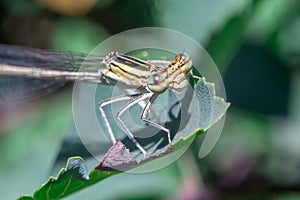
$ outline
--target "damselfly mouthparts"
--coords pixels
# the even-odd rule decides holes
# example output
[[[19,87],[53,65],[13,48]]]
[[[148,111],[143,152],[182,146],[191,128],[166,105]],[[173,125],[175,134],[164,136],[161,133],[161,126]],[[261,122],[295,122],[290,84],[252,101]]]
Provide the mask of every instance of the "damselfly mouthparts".
[[[68,81],[76,80],[90,82],[98,84],[104,84],[113,85],[119,82],[139,89],[139,93],[108,99],[99,103],[99,110],[112,142],[116,144],[116,139],[103,108],[110,104],[121,101],[130,100],[117,112],[117,119],[124,131],[130,139],[141,152],[146,156],[146,151],[137,141],[134,136],[120,117],[131,107],[139,102],[148,100],[141,114],[141,120],[147,124],[162,130],[167,134],[169,144],[171,141],[170,130],[163,126],[146,118],[147,117],[153,103],[159,94],[163,93],[166,89],[170,89],[180,93],[187,86],[188,82],[186,76],[192,67],[192,61],[189,55],[185,53],[178,54],[172,61],[154,60],[142,60],[134,57],[113,52],[104,57],[90,56],[85,60],[84,59],[86,55],[78,53],[60,52],[53,52],[28,48],[4,45],[0,45],[0,84],[6,83],[15,77],[30,78],[43,80],[43,87],[46,88],[45,80]],[[95,70],[89,70],[89,67],[102,65],[105,67]],[[86,61],[82,65],[81,61]],[[18,57],[16,60],[14,54]]]

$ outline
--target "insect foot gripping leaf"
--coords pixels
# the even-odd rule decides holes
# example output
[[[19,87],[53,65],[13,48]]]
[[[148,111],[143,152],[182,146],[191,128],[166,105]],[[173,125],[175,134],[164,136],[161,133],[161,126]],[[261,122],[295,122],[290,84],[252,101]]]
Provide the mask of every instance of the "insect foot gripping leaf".
[[[171,145],[169,145],[161,151],[150,155],[142,160],[137,160],[132,157],[129,151],[121,141],[117,141],[108,151],[98,166],[95,167],[89,174],[83,159],[80,157],[73,157],[69,158],[65,168],[61,169],[56,178],[51,177],[38,189],[34,193],[33,197],[29,196],[21,196],[18,200],[28,200],[32,199],[37,200],[48,200],[59,199],[76,192],[101,181],[109,177],[117,174],[140,166],[145,163],[165,156],[172,153],[176,152],[184,147],[188,146],[196,136],[202,134],[219,121],[226,112],[230,104],[225,102],[223,98],[216,96],[214,85],[213,83],[206,82],[205,78],[195,78],[192,85],[194,89],[193,98],[197,102],[200,119],[197,123],[198,128],[184,137],[179,137],[173,141]]]

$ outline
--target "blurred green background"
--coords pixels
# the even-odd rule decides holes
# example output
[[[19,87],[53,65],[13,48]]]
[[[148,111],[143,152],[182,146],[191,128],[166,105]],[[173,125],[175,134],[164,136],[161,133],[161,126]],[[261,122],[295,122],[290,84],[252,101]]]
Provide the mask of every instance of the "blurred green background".
[[[164,169],[146,174],[121,174],[69,197],[67,199],[241,199],[300,199],[300,21],[300,3],[296,0],[190,0],[186,1],[174,0],[76,0],[0,0],[0,43],[14,44],[49,49],[89,52],[100,42],[111,35],[137,27],[154,26],[170,28],[181,32],[193,38],[206,48],[218,66],[225,84],[228,101],[232,103],[228,112],[224,129],[218,142],[210,154],[202,159],[198,159],[199,142],[195,142],[191,149],[175,163]],[[71,103],[71,86],[62,89],[54,94],[35,100],[14,105],[0,105],[0,199],[15,199],[21,194],[30,194],[47,179],[57,158],[65,133],[74,132],[70,122],[72,118]],[[75,153],[81,150],[74,148]]]

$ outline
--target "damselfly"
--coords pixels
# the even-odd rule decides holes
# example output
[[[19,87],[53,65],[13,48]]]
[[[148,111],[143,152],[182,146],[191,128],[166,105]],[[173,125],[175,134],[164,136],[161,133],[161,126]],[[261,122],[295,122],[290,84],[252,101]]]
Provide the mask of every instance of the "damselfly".
[[[112,85],[120,82],[124,84],[138,89],[139,93],[107,99],[99,103],[99,110],[112,142],[116,144],[116,139],[103,108],[110,104],[121,101],[130,100],[117,112],[117,119],[124,131],[137,148],[146,156],[146,151],[137,141],[134,136],[120,117],[131,107],[139,102],[148,100],[141,114],[141,120],[147,124],[166,132],[168,138],[168,142],[171,143],[171,134],[169,129],[147,118],[149,112],[153,103],[159,94],[163,93],[166,89],[170,89],[180,93],[187,85],[188,81],[186,76],[192,67],[192,61],[189,55],[185,53],[178,54],[172,61],[154,60],[143,60],[116,52],[112,52],[103,57],[93,56],[88,56],[86,60],[86,54],[66,52],[54,52],[22,47],[4,45],[0,45],[0,83],[2,88],[9,83],[12,84],[17,76],[20,80],[30,79],[29,84],[36,90],[43,90],[55,86],[62,81],[74,81],[76,80],[90,82],[98,84],[105,84]],[[90,70],[89,67],[102,65],[105,67],[95,70]],[[24,98],[31,97],[30,92],[24,92]],[[5,92],[0,97],[5,99]]]

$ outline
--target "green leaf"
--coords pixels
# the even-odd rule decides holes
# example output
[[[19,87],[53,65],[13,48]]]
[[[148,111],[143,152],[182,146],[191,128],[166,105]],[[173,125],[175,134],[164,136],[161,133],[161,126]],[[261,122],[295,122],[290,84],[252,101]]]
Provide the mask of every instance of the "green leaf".
[[[197,83],[194,87],[195,94],[200,108],[200,114],[201,114],[199,123],[199,127],[203,128],[205,132],[206,131],[218,121],[219,121],[222,116],[223,116],[230,105],[230,103],[225,102],[223,98],[216,96],[215,89],[215,85],[212,83],[206,82],[205,78],[201,78],[199,79],[198,79]]]
[[[100,181],[119,172],[92,170],[88,176],[86,165],[81,157],[72,157],[69,158],[65,168],[61,169],[56,178],[50,177],[39,189],[35,191],[33,197],[23,196],[18,199],[20,200],[27,199],[42,200],[59,199],[80,190],[84,188]]]
[[[133,159],[130,154],[129,151],[122,142],[119,141],[111,147],[101,162],[96,168],[91,171],[89,175],[87,173],[87,169],[83,159],[80,157],[70,157],[65,167],[61,169],[56,178],[51,177],[38,189],[34,193],[33,197],[27,196],[23,196],[18,199],[21,200],[31,199],[38,200],[48,200],[59,199],[78,191],[112,176],[122,172],[115,169],[124,170],[128,170],[136,167],[158,157],[161,157],[165,155],[175,151],[185,146],[186,142],[191,142],[194,138],[195,134],[203,133],[203,130],[201,129],[192,134],[188,137],[184,139],[182,138],[175,143],[170,146],[164,151],[160,154],[155,154],[139,162]]]
[[[194,86],[195,90],[194,94],[198,101],[200,107],[202,118],[201,118],[204,122],[199,124],[199,128],[192,133],[185,137],[180,137],[170,145],[158,152],[140,160],[137,160],[132,157],[129,151],[123,143],[119,141],[110,148],[98,166],[97,166],[88,174],[86,165],[81,157],[70,157],[65,167],[61,169],[56,178],[51,177],[38,189],[34,192],[33,199],[38,200],[44,200],[59,199],[99,182],[109,177],[128,170],[135,168],[153,160],[167,155],[177,151],[185,147],[193,141],[195,137],[203,133],[223,116],[230,105],[221,98],[215,96],[215,91],[214,84],[206,82],[204,78],[197,78]],[[31,198],[23,196],[18,199]]]

